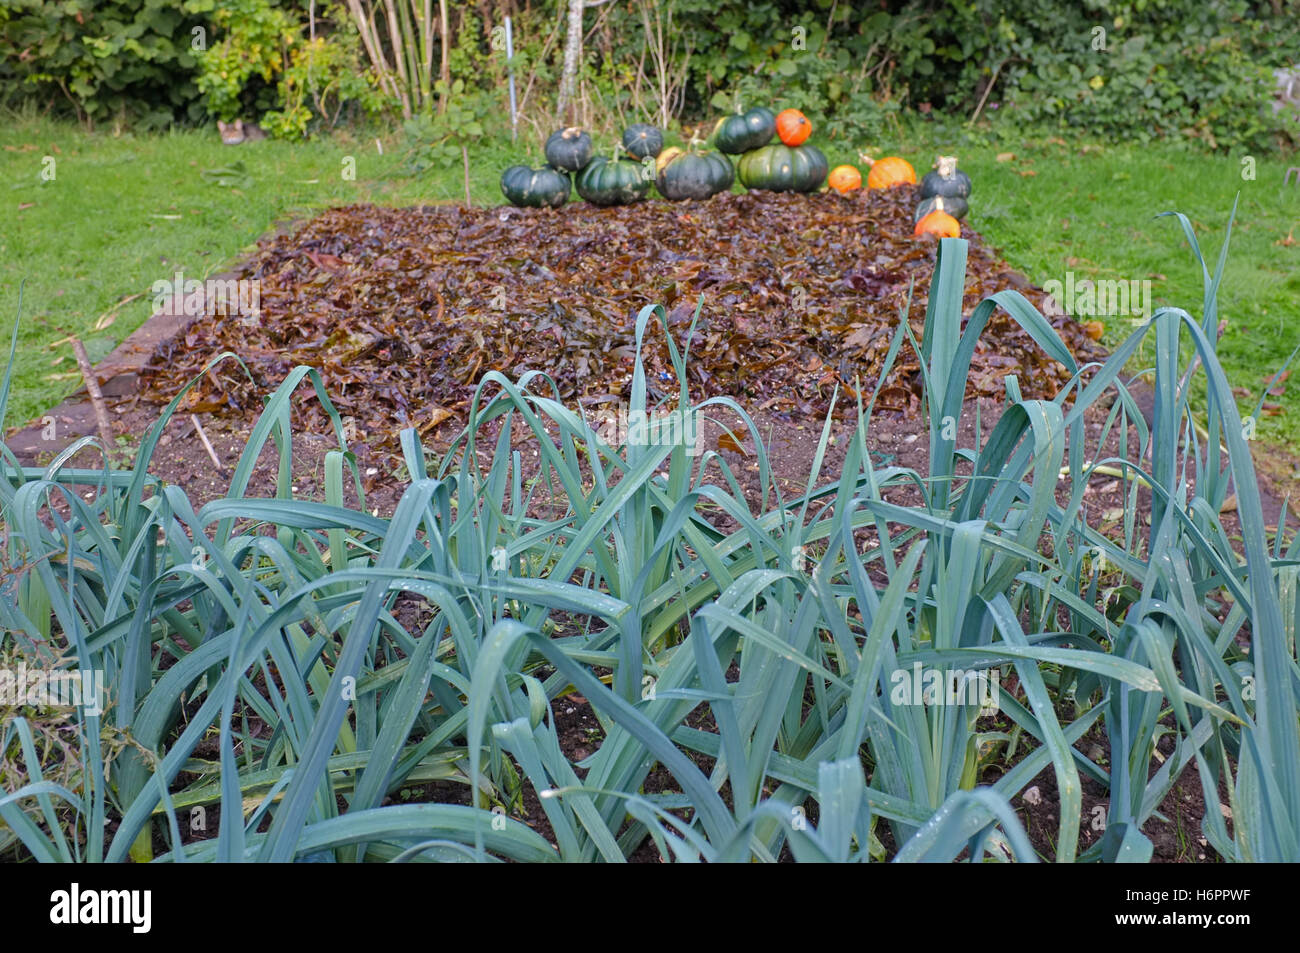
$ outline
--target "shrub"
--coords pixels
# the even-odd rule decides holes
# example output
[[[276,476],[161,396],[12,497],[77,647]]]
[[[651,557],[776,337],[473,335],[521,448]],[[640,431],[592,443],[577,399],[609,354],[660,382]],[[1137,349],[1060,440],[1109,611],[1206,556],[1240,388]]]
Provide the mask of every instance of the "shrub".
[[[32,96],[71,111],[90,126],[111,119],[136,122],[144,128],[162,128],[178,117],[197,120],[203,112],[192,74],[196,61],[191,45],[202,22],[178,4],[162,4],[145,0],[13,0],[0,9],[0,89],[8,100]]]
[[[210,114],[227,121],[260,113],[269,133],[280,138],[302,139],[315,127],[332,128],[349,105],[374,113],[384,102],[371,76],[360,64],[357,36],[345,14],[336,8],[323,5],[318,29],[322,33],[312,38],[303,35],[308,28],[297,11],[274,5],[274,0],[188,0],[186,6],[191,12],[209,14],[213,27],[212,46],[199,54],[197,84],[204,93]]]

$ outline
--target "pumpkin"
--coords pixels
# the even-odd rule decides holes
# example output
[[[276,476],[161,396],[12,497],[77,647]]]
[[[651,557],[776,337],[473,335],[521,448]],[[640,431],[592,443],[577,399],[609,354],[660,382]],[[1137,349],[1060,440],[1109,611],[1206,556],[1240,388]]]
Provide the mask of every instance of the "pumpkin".
[[[968,213],[968,204],[965,199],[958,196],[951,197],[935,196],[930,198],[923,199],[919,204],[914,215],[914,221],[918,221],[934,211],[942,211],[957,219],[963,218]]]
[[[696,141],[686,149],[670,148],[661,154],[657,163],[656,188],[666,198],[673,201],[692,199],[706,199],[716,194],[729,190],[734,179],[734,172],[729,160],[719,153],[698,149]]]
[[[920,194],[921,199],[939,196],[946,198],[960,197],[964,199],[969,197],[971,190],[971,180],[965,173],[957,169],[957,158],[953,156],[938,156],[935,163],[935,171],[928,172],[922,180]]]
[[[867,177],[867,186],[871,189],[885,189],[906,184],[916,184],[917,180],[914,168],[906,160],[896,156],[891,156],[877,160],[864,153],[860,153],[860,158],[871,167]]]
[[[719,151],[730,154],[741,154],[766,145],[775,133],[775,116],[770,110],[760,106],[718,120],[710,137],[711,142]]]
[[[555,131],[546,141],[544,151],[548,163],[555,168],[575,172],[584,168],[591,159],[594,150],[590,136],[577,126]]]
[[[594,205],[603,206],[625,205],[644,199],[649,191],[653,176],[647,174],[648,170],[638,161],[617,158],[617,149],[613,159],[603,156],[594,158],[575,176],[575,186],[580,196]]]
[[[565,172],[546,166],[536,170],[522,164],[507,168],[503,173],[500,182],[503,194],[514,205],[522,207],[545,207],[558,208],[568,200],[571,188],[570,178]]]
[[[783,111],[776,116],[776,132],[781,141],[788,146],[798,146],[804,143],[810,135],[812,130],[812,125],[805,115],[799,110],[791,108]]]
[[[638,159],[644,159],[650,157],[656,157],[662,152],[664,140],[663,133],[659,128],[649,124],[638,123],[630,126],[624,131],[622,138],[622,144],[625,151],[630,155]]]
[[[778,191],[812,192],[819,188],[826,177],[828,166],[826,158],[816,147],[810,145],[793,147],[775,143],[746,153],[739,161],[737,168],[740,181],[748,189],[760,189]]]
[[[862,183],[861,174],[853,165],[841,165],[832,170],[829,175],[827,183],[829,187],[842,194],[861,188]]]
[[[933,211],[919,220],[916,224],[913,235],[917,237],[928,234],[938,237],[960,237],[960,226],[957,220],[945,212],[941,211]]]

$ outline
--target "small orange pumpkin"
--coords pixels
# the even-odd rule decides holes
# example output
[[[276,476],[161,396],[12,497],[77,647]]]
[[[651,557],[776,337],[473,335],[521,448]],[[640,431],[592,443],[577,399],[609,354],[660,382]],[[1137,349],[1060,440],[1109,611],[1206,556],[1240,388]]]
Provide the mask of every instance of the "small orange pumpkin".
[[[943,211],[934,211],[920,219],[916,224],[914,232],[914,237],[919,237],[925,234],[930,234],[936,237],[949,237],[956,238],[960,237],[960,223],[954,218]]]
[[[910,163],[900,157],[892,156],[876,160],[863,153],[859,157],[871,167],[866,181],[869,189],[883,189],[905,184],[917,184],[917,178],[914,169]]]
[[[861,188],[862,178],[860,172],[853,165],[841,165],[832,170],[828,178],[828,186],[842,194]]]
[[[812,124],[800,110],[789,108],[779,113],[776,118],[776,130],[781,142],[788,146],[798,146],[808,139],[812,130]]]

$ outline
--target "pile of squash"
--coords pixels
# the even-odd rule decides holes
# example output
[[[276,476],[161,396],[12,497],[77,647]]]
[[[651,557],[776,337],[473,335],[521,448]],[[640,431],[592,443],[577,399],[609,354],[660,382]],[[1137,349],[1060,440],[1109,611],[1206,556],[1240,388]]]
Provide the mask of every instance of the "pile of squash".
[[[516,206],[558,208],[567,201],[573,187],[584,200],[599,206],[625,205],[647,198],[652,184],[663,197],[674,201],[706,199],[730,189],[737,176],[748,190],[814,192],[826,181],[828,162],[819,149],[806,142],[813,126],[799,110],[787,109],[777,114],[762,106],[719,119],[706,142],[694,137],[683,147],[664,148],[664,132],[649,124],[634,124],[626,129],[612,156],[595,156],[591,136],[577,126],[555,131],[544,144],[547,164],[537,169],[524,165],[511,166],[502,174],[501,187],[506,199]],[[739,156],[735,169],[728,156]]]
[[[627,205],[645,199],[652,185],[669,201],[702,200],[730,190],[736,176],[747,189],[809,193],[826,185],[843,195],[862,187],[864,181],[857,167],[842,164],[829,172],[824,153],[807,142],[813,126],[798,109],[786,109],[777,114],[761,106],[718,119],[706,142],[694,137],[683,147],[664,148],[664,133],[653,125],[637,123],[626,129],[612,156],[595,156],[591,135],[576,126],[556,131],[545,141],[546,164],[537,170],[521,164],[505,169],[500,184],[505,197],[516,206],[558,208],[566,202],[574,186],[583,199],[597,206]],[[957,157],[940,156],[920,183],[914,235],[960,236],[959,220],[967,214],[971,180],[957,168]],[[859,157],[869,168],[865,184],[870,190],[917,184],[916,172],[908,161],[896,155],[877,160],[862,152]],[[735,170],[727,156],[738,156]]]
[[[583,199],[597,206],[627,205],[646,198],[653,184],[667,200],[705,199],[730,189],[735,177],[732,165],[724,156],[703,148],[698,140],[692,140],[685,148],[673,147],[664,150],[664,134],[655,126],[637,123],[627,128],[611,156],[596,156],[590,135],[576,126],[554,132],[545,142],[546,165],[537,170],[524,165],[512,166],[504,172],[500,183],[505,197],[516,206],[558,208],[569,199],[571,183]]]
[[[914,216],[916,238],[929,233],[938,237],[960,237],[960,219],[966,216],[971,185],[970,177],[957,169],[957,158],[953,156],[939,156],[934,164],[934,171],[928,172],[920,182],[919,201]],[[867,188],[884,189],[917,183],[915,171],[908,161],[894,155],[877,161],[866,153],[860,153],[861,160],[869,166]],[[863,185],[861,173],[853,165],[841,165],[832,170],[828,179],[829,187],[845,195]]]
[[[722,152],[738,156],[737,171],[741,184],[751,190],[811,192],[820,189],[827,177],[828,163],[821,151],[807,142],[812,130],[811,122],[798,109],[785,109],[777,115],[761,106],[718,120],[709,139]],[[779,142],[770,142],[775,134]]]

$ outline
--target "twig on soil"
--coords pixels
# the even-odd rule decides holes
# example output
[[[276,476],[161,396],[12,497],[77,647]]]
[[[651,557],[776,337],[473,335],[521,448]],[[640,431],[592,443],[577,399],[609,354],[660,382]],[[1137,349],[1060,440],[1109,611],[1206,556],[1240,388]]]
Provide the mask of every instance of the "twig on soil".
[[[197,414],[191,414],[190,419],[206,451],[213,462],[219,475],[224,476],[227,474],[225,468],[218,457],[214,448],[203,429]]]
[[[83,343],[78,337],[73,336],[69,339],[93,407],[101,440],[103,441],[105,450],[111,450],[114,445],[111,426],[103,395]]]

